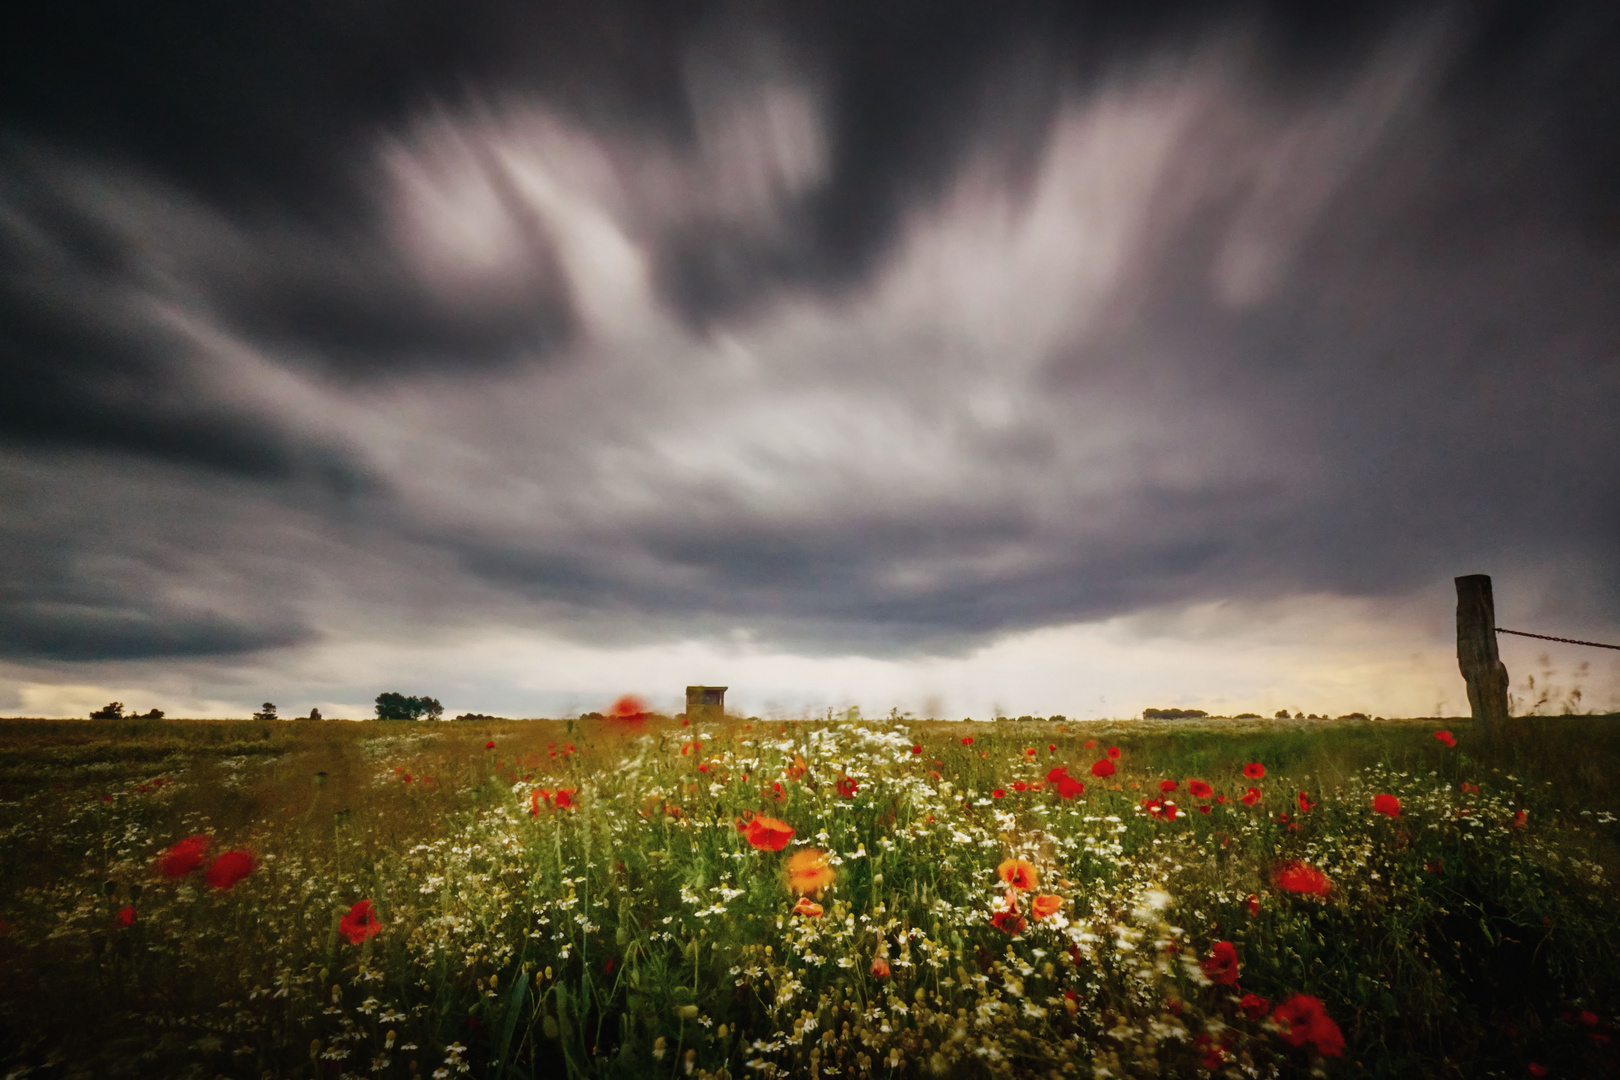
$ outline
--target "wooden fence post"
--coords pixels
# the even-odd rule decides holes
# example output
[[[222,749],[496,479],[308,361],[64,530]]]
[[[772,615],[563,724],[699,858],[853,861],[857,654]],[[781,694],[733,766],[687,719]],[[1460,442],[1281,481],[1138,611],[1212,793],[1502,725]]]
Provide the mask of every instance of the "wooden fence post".
[[[1509,676],[1498,655],[1491,580],[1488,575],[1468,575],[1454,578],[1457,594],[1457,652],[1459,667],[1467,685],[1467,695],[1474,720],[1479,722],[1506,721],[1509,717],[1507,695]]]

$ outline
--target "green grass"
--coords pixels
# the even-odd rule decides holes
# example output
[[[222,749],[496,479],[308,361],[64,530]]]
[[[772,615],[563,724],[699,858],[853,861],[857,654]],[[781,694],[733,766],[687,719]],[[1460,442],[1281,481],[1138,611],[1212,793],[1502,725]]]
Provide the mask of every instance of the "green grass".
[[[1614,717],[1534,717],[1485,733],[1466,721],[1171,721],[1106,724],[876,722],[654,723],[637,732],[600,723],[0,722],[0,1071],[13,1076],[985,1076],[1527,1076],[1532,1062],[1563,1078],[1614,1074],[1617,796],[1620,726]],[[153,871],[160,851],[193,833],[255,854],[257,870],[229,890],[208,888],[202,869],[173,881]],[[1345,1038],[1342,1057],[1290,1045],[1276,1020],[1246,1016],[1239,996],[1318,998]],[[825,850],[837,876],[817,917],[795,914],[782,867],[805,847]],[[1006,891],[995,868],[1011,856],[1029,860],[1042,881],[1016,900],[1026,927],[1012,936],[990,922]],[[1334,883],[1326,899],[1280,891],[1272,874],[1288,858],[1318,866]],[[735,825],[747,813],[781,818],[796,831],[785,851],[755,851]],[[384,929],[360,944],[338,933],[338,920],[358,900],[373,901]],[[1018,790],[1059,763],[1088,785],[1080,798]],[[1212,984],[1200,963],[1220,940],[1236,946],[1239,986]],[[1141,803],[1173,778],[1178,819],[1155,819]],[[1241,806],[1244,762],[1265,764],[1260,803]],[[575,788],[574,807],[530,809],[539,789]],[[1099,780],[1087,770],[1109,745],[1121,748],[1116,775]],[[1059,915],[1032,920],[1034,895],[1060,897]],[[1401,798],[1398,819],[1371,811],[1377,793]],[[1189,797],[1187,778],[1205,779],[1225,801]],[[1454,750],[1431,737],[1442,726],[1458,737]]]

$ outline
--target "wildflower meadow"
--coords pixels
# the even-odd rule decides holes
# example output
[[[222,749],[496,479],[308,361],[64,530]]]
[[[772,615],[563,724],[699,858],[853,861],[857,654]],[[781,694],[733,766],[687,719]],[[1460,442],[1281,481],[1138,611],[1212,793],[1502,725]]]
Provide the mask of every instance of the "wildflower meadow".
[[[1464,720],[1124,722],[702,721],[635,714],[570,722],[0,722],[0,1076],[21,1077],[941,1077],[1613,1077],[1617,1012],[1617,717],[1525,718],[1491,731]]]

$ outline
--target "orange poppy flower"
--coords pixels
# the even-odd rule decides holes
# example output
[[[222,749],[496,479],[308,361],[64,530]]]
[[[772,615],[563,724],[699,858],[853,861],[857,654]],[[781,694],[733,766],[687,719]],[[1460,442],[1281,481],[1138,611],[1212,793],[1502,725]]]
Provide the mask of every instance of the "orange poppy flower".
[[[1063,906],[1064,902],[1062,898],[1054,895],[1040,894],[1033,899],[1031,906],[1031,914],[1038,921],[1044,918],[1057,913]]]
[[[819,904],[812,901],[807,897],[801,896],[792,910],[792,914],[810,917],[820,917],[823,913],[823,907]]]
[[[788,888],[801,895],[818,894],[835,880],[835,871],[827,864],[824,851],[807,847],[791,856],[786,865]]]
[[[872,976],[881,979],[890,977],[890,966],[884,957],[875,957],[871,965],[870,970]]]
[[[745,838],[750,845],[759,850],[781,851],[795,834],[793,828],[780,820],[764,816],[755,816],[748,824],[744,831]]]
[[[1038,873],[1030,863],[1021,859],[1008,859],[998,866],[998,874],[1002,880],[1015,889],[1028,890],[1034,889],[1038,883]]]

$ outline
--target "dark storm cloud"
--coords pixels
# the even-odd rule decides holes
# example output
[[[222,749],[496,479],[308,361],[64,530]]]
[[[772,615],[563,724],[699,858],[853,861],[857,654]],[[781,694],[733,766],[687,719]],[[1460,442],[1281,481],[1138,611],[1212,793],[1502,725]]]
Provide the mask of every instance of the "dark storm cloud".
[[[262,485],[254,476],[237,489],[216,487],[206,495],[207,506],[158,466],[138,460],[108,468],[84,452],[56,451],[29,465],[0,460],[0,564],[7,569],[0,583],[0,656],[44,662],[221,656],[311,642],[316,634],[274,583],[273,565],[288,558],[297,547],[273,520],[255,521],[267,509],[249,495],[250,512],[241,517],[241,495]],[[223,576],[248,587],[222,591],[217,584]],[[253,541],[261,535],[279,554],[254,549]]]
[[[964,649],[996,633],[1127,613],[1147,605],[1317,590],[1387,596],[1496,561],[1585,560],[1588,614],[1620,596],[1620,482],[1609,463],[1620,458],[1620,137],[1620,17],[1607,5],[938,4],[733,6],[486,4],[433,13],[308,3],[178,10],[39,7],[0,49],[7,182],[0,190],[0,439],[18,459],[55,464],[15,478],[16,498],[71,508],[75,531],[46,515],[8,532],[0,654],[65,659],[220,654],[314,641],[345,605],[472,625],[483,615],[629,637],[750,626],[804,651]],[[142,492],[184,492],[174,518],[119,500],[119,519],[145,522],[134,574],[108,568],[136,545],[113,528],[85,538],[106,503],[62,484],[133,458],[187,466],[141,479]],[[229,545],[187,534],[225,515],[240,523],[259,511],[331,541],[306,551],[285,533],[233,527]]]
[[[82,185],[74,193],[74,178],[64,166],[17,150],[0,157],[7,169],[0,197],[0,442],[18,446],[80,447],[151,457],[271,482],[307,483],[340,493],[359,491],[369,483],[362,464],[332,442],[302,437],[284,419],[224,398],[198,370],[206,362],[201,349],[162,312],[163,291],[149,280],[163,271],[151,265],[153,235],[167,223],[149,207],[113,209]]]

